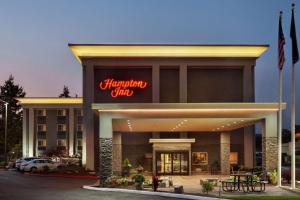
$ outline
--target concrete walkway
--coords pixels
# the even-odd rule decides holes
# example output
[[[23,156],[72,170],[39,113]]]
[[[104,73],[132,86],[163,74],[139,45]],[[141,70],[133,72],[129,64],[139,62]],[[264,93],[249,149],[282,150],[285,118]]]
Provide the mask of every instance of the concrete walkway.
[[[215,178],[221,180],[229,179],[227,178],[230,176],[224,175],[194,175],[192,176],[170,176],[169,178],[173,180],[173,185],[182,185],[184,189],[184,192],[188,194],[199,195],[204,195],[201,190],[200,180],[203,179],[211,178]],[[231,196],[251,196],[255,195],[268,196],[297,196],[297,193],[292,192],[278,187],[270,185],[266,185],[266,188],[265,192],[252,192],[248,193],[240,192],[229,192],[219,191],[222,189],[218,187],[215,187],[213,191],[209,193],[209,194],[218,198],[220,194],[222,197]],[[169,192],[173,192],[175,190],[171,187],[169,188],[159,188],[159,191]],[[159,177],[162,178],[164,177]]]

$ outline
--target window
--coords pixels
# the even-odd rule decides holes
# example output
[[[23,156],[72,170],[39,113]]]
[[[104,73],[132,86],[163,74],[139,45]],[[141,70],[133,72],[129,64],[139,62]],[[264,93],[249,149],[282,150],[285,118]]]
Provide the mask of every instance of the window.
[[[66,131],[66,124],[57,124],[57,130],[58,132],[62,132]]]
[[[37,110],[37,116],[46,116],[46,110],[44,109],[39,109],[41,110]]]
[[[83,125],[81,124],[77,124],[77,130],[78,132],[82,132],[83,130]]]
[[[66,140],[64,139],[58,139],[57,142],[57,146],[66,146]]]
[[[42,139],[39,139],[38,142],[38,147],[45,147],[46,145],[46,140]]]
[[[82,139],[78,139],[77,142],[77,146],[82,146]]]
[[[37,132],[46,132],[47,131],[47,127],[46,124],[37,124]]]
[[[60,109],[58,110],[57,111],[57,116],[66,116],[66,109]]]
[[[238,164],[238,152],[230,152],[230,164]]]
[[[83,111],[84,110],[81,109],[77,110],[77,116],[83,116]]]

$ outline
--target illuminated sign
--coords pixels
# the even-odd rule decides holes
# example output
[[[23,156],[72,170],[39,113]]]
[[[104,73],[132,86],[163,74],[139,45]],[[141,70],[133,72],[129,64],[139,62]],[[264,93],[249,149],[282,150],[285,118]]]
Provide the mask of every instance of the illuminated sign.
[[[128,80],[116,80],[112,78],[111,78],[103,80],[99,84],[99,88],[104,91],[109,90],[111,91],[110,94],[113,98],[116,98],[121,96],[125,96],[129,97],[134,95],[134,90],[137,89],[142,89],[146,88],[148,84],[146,81],[138,80],[132,80],[134,79]]]

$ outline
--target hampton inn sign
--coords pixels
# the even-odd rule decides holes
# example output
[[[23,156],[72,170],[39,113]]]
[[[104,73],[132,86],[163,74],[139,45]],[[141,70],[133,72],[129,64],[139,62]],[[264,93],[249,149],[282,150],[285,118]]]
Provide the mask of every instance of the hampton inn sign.
[[[104,91],[105,91],[109,90],[110,92],[111,97],[115,98],[123,96],[125,96],[129,97],[134,95],[134,91],[137,89],[142,89],[146,88],[148,84],[146,81],[138,80],[132,80],[134,79],[128,80],[116,80],[112,78],[111,78],[103,80],[99,84],[99,88]]]
[[[189,175],[205,173],[209,173],[213,166],[219,166],[218,170],[220,174],[229,174],[232,166],[242,165],[248,168],[255,167],[255,124],[261,124],[262,142],[262,164],[267,170],[277,168],[277,119],[278,103],[267,102],[261,103],[255,102],[255,68],[256,60],[268,49],[268,45],[132,45],[70,44],[69,47],[76,58],[82,65],[83,75],[83,98],[22,98],[18,99],[23,107],[23,156],[40,156],[59,150],[68,155],[81,154],[82,162],[86,169],[98,171],[102,182],[113,174],[122,174],[122,161],[127,157],[134,167],[141,165],[146,172],[161,175]],[[194,155],[206,155],[199,162]]]

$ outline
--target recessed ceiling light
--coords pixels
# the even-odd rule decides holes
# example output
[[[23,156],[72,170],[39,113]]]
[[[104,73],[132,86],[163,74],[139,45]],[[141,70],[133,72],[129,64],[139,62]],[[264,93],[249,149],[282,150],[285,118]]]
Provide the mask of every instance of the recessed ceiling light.
[[[238,122],[235,121],[232,123],[236,124]]]
[[[223,128],[224,128],[224,126],[220,126]]]
[[[220,128],[217,128],[218,131]]]
[[[243,122],[245,120],[239,120]]]
[[[187,120],[185,119],[182,121],[187,122]]]

